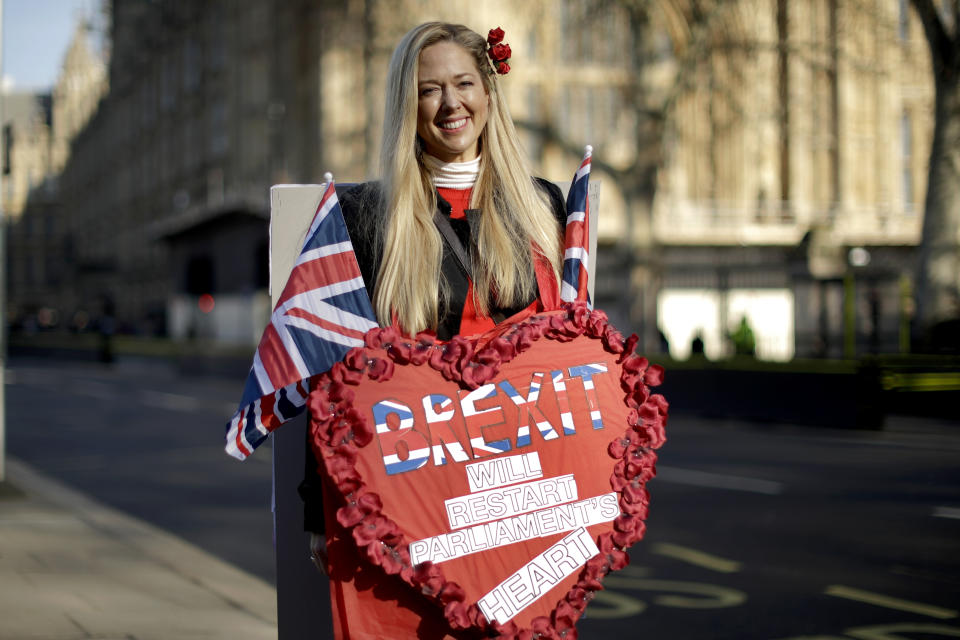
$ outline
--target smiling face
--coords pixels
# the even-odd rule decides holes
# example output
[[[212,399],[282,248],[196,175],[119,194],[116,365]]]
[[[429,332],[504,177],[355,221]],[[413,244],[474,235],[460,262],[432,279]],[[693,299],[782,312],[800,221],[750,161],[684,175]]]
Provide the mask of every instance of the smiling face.
[[[462,162],[475,159],[479,152],[478,140],[487,122],[489,97],[473,58],[463,47],[451,42],[439,42],[423,49],[419,55],[417,133],[424,143],[426,152],[445,162]]]

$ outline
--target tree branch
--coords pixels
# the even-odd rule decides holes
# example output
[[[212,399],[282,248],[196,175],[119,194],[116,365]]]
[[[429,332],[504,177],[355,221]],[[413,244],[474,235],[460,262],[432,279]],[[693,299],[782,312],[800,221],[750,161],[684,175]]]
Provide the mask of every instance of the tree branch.
[[[939,14],[933,0],[911,0],[911,4],[917,12],[922,24],[930,48],[935,75],[939,79],[947,79],[951,73],[956,71],[953,66],[955,56],[951,55],[952,43]]]
[[[548,123],[518,118],[514,118],[515,127],[531,132],[556,145],[568,153],[575,156],[580,157],[584,151],[584,146],[572,142],[552,125]],[[591,161],[594,167],[607,173],[617,180],[622,179],[636,168],[636,162],[625,168],[615,167],[594,156]]]

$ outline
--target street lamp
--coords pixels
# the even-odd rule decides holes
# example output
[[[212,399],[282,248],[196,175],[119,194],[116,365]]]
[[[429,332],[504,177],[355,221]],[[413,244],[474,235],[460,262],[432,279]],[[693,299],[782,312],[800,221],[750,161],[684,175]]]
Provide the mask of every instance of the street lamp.
[[[869,265],[871,258],[870,252],[865,247],[851,247],[847,253],[847,267],[844,279],[844,357],[850,359],[856,358],[856,295],[854,270]]]

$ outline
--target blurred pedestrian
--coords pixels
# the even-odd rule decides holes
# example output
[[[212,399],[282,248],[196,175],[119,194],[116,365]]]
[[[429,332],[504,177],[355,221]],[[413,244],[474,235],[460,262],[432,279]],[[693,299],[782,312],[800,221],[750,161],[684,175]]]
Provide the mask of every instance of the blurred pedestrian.
[[[691,343],[691,358],[704,358],[705,354],[704,347],[705,347],[701,332],[698,331],[695,335]]]
[[[114,351],[114,335],[116,331],[115,306],[111,296],[104,296],[102,300],[102,312],[97,322],[97,328],[100,339],[100,345],[98,354],[100,362],[107,364],[113,363],[115,358]]]
[[[756,343],[754,333],[750,326],[746,316],[741,316],[740,322],[736,330],[729,336],[734,346],[734,354],[738,356],[744,356],[755,357]]]

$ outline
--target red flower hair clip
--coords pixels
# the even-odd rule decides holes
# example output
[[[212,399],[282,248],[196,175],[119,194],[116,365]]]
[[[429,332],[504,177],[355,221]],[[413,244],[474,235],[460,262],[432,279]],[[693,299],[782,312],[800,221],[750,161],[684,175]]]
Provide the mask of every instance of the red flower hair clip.
[[[494,68],[498,74],[503,75],[507,74],[510,70],[510,66],[507,62],[512,54],[510,45],[502,42],[505,35],[503,29],[499,28],[489,30],[487,41],[489,46],[487,52],[490,58]]]

